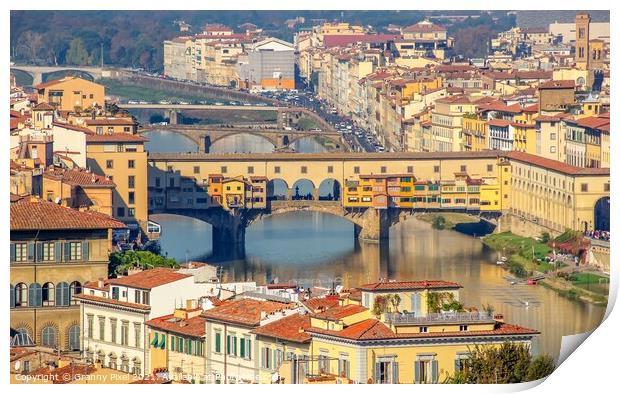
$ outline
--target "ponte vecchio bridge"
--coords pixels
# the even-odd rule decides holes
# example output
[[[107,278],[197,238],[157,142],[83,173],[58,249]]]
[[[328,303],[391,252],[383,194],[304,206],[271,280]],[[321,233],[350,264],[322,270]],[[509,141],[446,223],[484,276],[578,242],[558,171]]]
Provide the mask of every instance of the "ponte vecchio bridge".
[[[301,210],[327,213],[345,218],[354,224],[355,236],[364,241],[379,242],[388,239],[390,226],[415,213],[428,210],[412,209],[363,207],[351,207],[344,203],[342,188],[346,188],[349,181],[364,175],[398,174],[421,180],[453,180],[456,173],[466,173],[474,177],[486,177],[496,179],[501,176],[506,160],[500,151],[481,152],[411,153],[339,153],[309,154],[292,153],[250,154],[189,154],[155,153],[149,154],[149,213],[168,213],[194,217],[209,223],[213,226],[214,247],[224,244],[243,244],[246,228],[255,221],[267,216]],[[226,178],[264,179],[266,183],[266,205],[262,208],[238,208],[226,209],[212,205],[207,193],[209,179],[214,173]],[[301,181],[310,186],[310,191],[307,196],[299,197],[298,187]],[[331,187],[328,196],[321,195],[321,190],[326,183]]]

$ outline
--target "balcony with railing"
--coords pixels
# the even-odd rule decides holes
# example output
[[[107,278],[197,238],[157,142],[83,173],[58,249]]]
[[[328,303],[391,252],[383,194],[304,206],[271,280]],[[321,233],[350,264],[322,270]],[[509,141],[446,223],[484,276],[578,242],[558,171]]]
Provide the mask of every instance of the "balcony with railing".
[[[446,312],[444,313],[430,313],[426,315],[419,315],[417,316],[413,313],[387,313],[385,316],[385,321],[396,326],[401,325],[414,325],[421,324],[426,325],[459,323],[491,323],[495,322],[493,314],[485,312]]]

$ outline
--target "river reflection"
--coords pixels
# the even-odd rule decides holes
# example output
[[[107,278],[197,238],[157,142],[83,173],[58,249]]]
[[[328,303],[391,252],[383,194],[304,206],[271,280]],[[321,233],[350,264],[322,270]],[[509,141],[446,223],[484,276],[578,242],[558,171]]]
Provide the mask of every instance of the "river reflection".
[[[436,231],[426,223],[410,219],[391,228],[389,246],[356,242],[353,237],[353,225],[347,221],[331,215],[309,212],[294,212],[267,218],[250,226],[246,234],[246,256],[243,260],[214,262],[225,267],[226,278],[232,280],[253,280],[259,283],[297,281],[305,285],[314,284],[329,286],[336,280],[346,286],[355,286],[385,278],[405,280],[428,279],[439,279],[455,281],[463,285],[461,300],[468,306],[494,305],[496,312],[503,313],[507,321],[541,330],[541,335],[534,345],[534,351],[559,356],[561,336],[587,331],[595,327],[604,315],[604,308],[568,300],[541,286],[511,285],[504,279],[505,271],[496,265],[497,256],[477,239],[452,231]],[[212,248],[210,225],[191,218],[168,215],[156,215],[152,218],[163,225],[161,243],[163,250],[178,260],[195,259],[209,262]]]

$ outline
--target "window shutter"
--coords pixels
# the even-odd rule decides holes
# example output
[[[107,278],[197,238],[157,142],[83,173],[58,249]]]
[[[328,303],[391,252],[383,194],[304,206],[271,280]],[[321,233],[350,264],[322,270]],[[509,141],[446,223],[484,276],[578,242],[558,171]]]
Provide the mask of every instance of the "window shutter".
[[[437,360],[433,360],[431,363],[431,369],[432,383],[437,383],[438,379],[438,362]]]
[[[35,261],[35,246],[34,242],[30,242],[27,244],[28,260],[29,261]]]
[[[379,383],[380,377],[380,363],[378,362],[375,363],[374,379],[374,383]]]
[[[151,340],[151,345],[156,347],[158,342],[158,334],[156,331],[154,334],[154,337],[152,341]]]
[[[37,242],[36,245],[36,261],[43,261],[43,243],[41,242]]]
[[[392,365],[393,366],[392,370],[393,374],[392,379],[392,384],[397,384],[400,382],[398,381],[399,377],[398,364],[397,362],[393,362]]]
[[[59,242],[55,242],[54,250],[55,252],[55,260],[56,262],[60,262],[62,258],[62,242],[58,241]]]
[[[226,340],[226,353],[229,354],[230,354],[231,350],[230,341],[230,335],[227,335]]]
[[[10,244],[10,261],[13,262],[15,261],[15,244]]]
[[[251,341],[249,338],[247,341],[246,357],[249,359],[250,359],[252,355],[251,348]]]
[[[170,349],[171,351],[175,351],[175,336],[171,336]]]
[[[245,338],[241,338],[240,341],[240,355],[241,357],[245,357]]]
[[[59,283],[56,287],[55,292],[56,292],[55,296],[55,300],[56,306],[60,306],[62,305],[61,301],[62,295],[61,283]]]
[[[10,307],[13,308],[15,307],[15,289],[13,285],[11,283],[10,288]]]
[[[34,284],[30,284],[28,294],[28,306],[30,307],[34,307],[35,305],[35,284],[33,283]]]
[[[64,260],[62,261],[69,262],[70,260],[70,244],[69,242],[65,242],[64,245]]]
[[[415,361],[414,364],[415,368],[414,375],[414,382],[416,383],[420,383],[420,361]]]
[[[162,334],[161,342],[159,344],[159,348],[161,349],[165,349],[166,345],[166,338],[165,334]]]
[[[82,260],[84,261],[88,261],[89,259],[89,242],[87,241],[83,241],[82,244]]]
[[[70,289],[68,284],[66,283],[64,283],[63,290],[63,304],[64,306],[68,306],[70,301]]]
[[[266,368],[265,361],[265,350],[263,347],[261,350],[261,366],[262,368]]]

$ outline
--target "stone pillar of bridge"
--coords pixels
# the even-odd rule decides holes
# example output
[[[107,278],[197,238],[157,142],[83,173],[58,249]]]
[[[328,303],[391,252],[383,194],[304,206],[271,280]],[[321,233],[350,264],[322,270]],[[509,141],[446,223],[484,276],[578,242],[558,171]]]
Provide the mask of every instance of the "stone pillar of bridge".
[[[174,125],[178,124],[178,111],[174,110],[175,109],[171,109],[167,111],[167,116],[169,119],[169,123],[170,125]]]
[[[391,224],[390,215],[387,209],[367,208],[363,215],[362,215],[360,223],[355,225],[354,229],[355,237],[363,241],[374,242],[383,242],[389,240],[389,229]]]
[[[294,192],[292,188],[288,188],[287,193],[287,200],[292,200],[293,194]]]
[[[43,73],[41,72],[32,72],[33,80],[33,86],[38,84],[42,83],[42,79]]]
[[[314,200],[318,201],[319,199],[320,191],[319,193],[319,188],[314,188],[312,192],[312,194],[313,200]]]
[[[219,213],[212,221],[212,235],[213,253],[217,256],[233,256],[236,258],[243,257],[244,252],[246,224],[241,215],[221,209]]]

